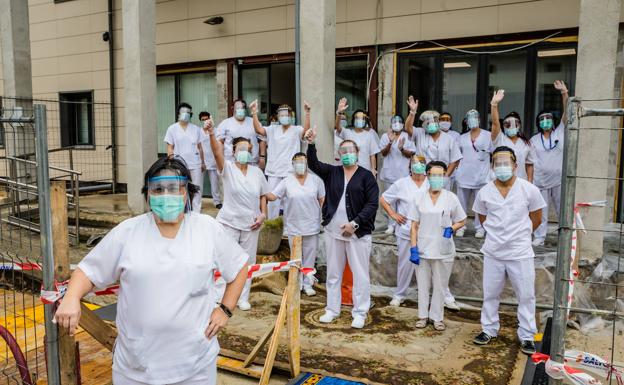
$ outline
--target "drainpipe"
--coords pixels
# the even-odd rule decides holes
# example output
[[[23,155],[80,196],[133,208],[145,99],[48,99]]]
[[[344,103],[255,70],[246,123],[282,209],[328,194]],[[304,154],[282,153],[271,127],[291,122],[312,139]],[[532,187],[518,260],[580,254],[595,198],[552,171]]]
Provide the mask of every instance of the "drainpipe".
[[[117,151],[116,128],[116,119],[115,80],[115,70],[114,47],[113,28],[114,30],[114,9],[113,0],[108,0],[108,25],[109,37],[108,41],[109,49],[109,78],[110,100],[111,141],[112,161],[112,192],[116,194],[117,186],[118,169],[117,166]]]

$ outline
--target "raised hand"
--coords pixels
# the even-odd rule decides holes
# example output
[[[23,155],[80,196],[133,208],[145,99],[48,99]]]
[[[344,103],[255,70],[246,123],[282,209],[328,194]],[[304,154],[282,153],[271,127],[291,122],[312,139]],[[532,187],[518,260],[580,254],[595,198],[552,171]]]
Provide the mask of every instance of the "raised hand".
[[[309,103],[306,101],[304,101],[304,110],[307,114],[308,113],[311,111],[311,107]]]
[[[347,110],[348,106],[349,107],[347,103],[347,98],[344,97],[339,100],[339,101],[337,109],[337,113],[342,113]]]
[[[560,80],[556,80],[553,85],[554,85],[555,89],[559,90],[562,93],[567,93],[568,91],[567,87],[564,82]]]
[[[397,138],[398,137],[390,127],[387,132],[387,135],[390,142],[394,142]]]
[[[491,100],[491,104],[496,105],[497,105],[503,100],[505,91],[502,89],[498,89],[494,94]]]
[[[249,106],[249,109],[252,115],[258,114],[257,113],[257,99],[253,101],[252,101]]]
[[[399,139],[398,144],[398,148],[401,152],[403,149],[405,141],[405,137],[403,137]]]
[[[410,109],[410,112],[416,113],[418,106],[418,100],[415,100],[411,94],[408,98],[407,103]]]
[[[317,129],[316,124],[313,128],[309,129],[308,130],[305,134],[304,137],[308,143],[314,143],[314,141],[317,135]]]

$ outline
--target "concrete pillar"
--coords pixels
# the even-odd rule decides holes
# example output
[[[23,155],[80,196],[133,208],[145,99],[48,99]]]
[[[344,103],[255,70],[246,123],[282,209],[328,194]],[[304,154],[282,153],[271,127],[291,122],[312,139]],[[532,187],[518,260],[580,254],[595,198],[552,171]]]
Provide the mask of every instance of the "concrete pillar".
[[[124,0],[122,5],[124,66],[125,126],[126,135],[127,177],[128,207],[135,214],[145,212],[145,201],[141,193],[144,179],[144,174],[157,158],[157,141],[163,138],[158,138],[156,116],[156,67],[155,44],[155,1],[146,1]]]
[[[2,50],[4,86],[4,95],[8,97],[15,97],[32,98],[32,83],[31,60],[29,29],[29,22],[28,1],[20,0],[0,0],[0,35]]]
[[[378,132],[381,136],[390,125],[390,121],[394,113],[393,97],[394,93],[393,84],[394,72],[394,54],[387,54],[382,56],[377,65],[378,77],[378,98],[377,121]],[[389,50],[396,48],[393,46],[389,46],[384,49]],[[398,103],[405,102],[403,101],[398,101]]]
[[[217,104],[217,111],[211,112],[214,122],[218,125],[221,121],[229,116],[228,111],[228,90],[227,69],[228,63],[224,60],[218,60],[216,67],[216,72]]]
[[[301,103],[308,101],[312,107],[311,118],[312,126],[317,125],[318,135],[316,141],[316,145],[319,155],[319,159],[326,162],[333,163],[334,144],[333,137],[333,130],[335,118],[335,44],[336,22],[336,0],[301,0],[300,4],[301,84]],[[298,109],[301,115],[303,111],[303,104]]]
[[[615,97],[615,75],[618,35],[621,5],[621,0],[581,0],[579,27],[579,35],[575,95],[583,99],[606,99]],[[582,130],[589,127],[599,128],[616,127],[615,119],[608,117],[587,117],[581,119],[581,128],[579,140],[577,175],[607,178],[616,176],[608,174],[609,163],[616,160],[610,158],[608,150],[611,146],[612,133],[607,130]],[[576,202],[584,202],[608,199],[607,194],[608,181],[596,179],[577,179]],[[603,254],[603,233],[598,231],[590,231],[580,236],[581,257],[593,260],[601,258]],[[587,228],[596,230],[603,229],[606,221],[610,219],[611,208],[593,208],[583,209],[583,220]],[[585,102],[584,106],[596,108],[616,108],[618,103],[611,101],[604,102]],[[611,207],[614,202],[608,202]]]

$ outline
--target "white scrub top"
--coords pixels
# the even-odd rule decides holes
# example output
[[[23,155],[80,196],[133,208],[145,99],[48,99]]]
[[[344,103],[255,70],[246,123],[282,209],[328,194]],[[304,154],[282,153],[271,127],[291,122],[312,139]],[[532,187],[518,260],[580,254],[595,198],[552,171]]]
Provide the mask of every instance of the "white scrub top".
[[[224,140],[224,155],[226,160],[234,160],[234,156],[232,144],[233,139],[240,137],[244,137],[250,140],[252,144],[252,163],[258,163],[259,157],[259,147],[258,138],[253,125],[253,120],[251,117],[247,117],[241,122],[233,117],[229,117],[221,122],[217,127],[216,133],[218,140]]]
[[[396,204],[397,208],[395,212],[408,218],[405,224],[400,226],[395,226],[395,237],[410,240],[411,222],[409,216],[414,205],[418,204],[422,195],[429,190],[429,184],[427,179],[425,179],[419,188],[410,175],[397,180],[388,190],[386,190],[382,195],[385,201],[392,205]]]
[[[294,174],[290,174],[278,184],[273,192],[279,198],[287,198],[287,202],[284,214],[285,227],[288,235],[293,236],[305,236],[319,234],[321,226],[321,207],[318,200],[325,197],[325,187],[321,178],[314,174],[308,173],[306,177],[303,186],[299,181]]]
[[[410,158],[404,156],[400,150],[398,144],[401,139],[404,140],[404,150],[414,152],[416,151],[414,144],[411,140],[406,132],[402,131],[397,139],[392,144],[389,153],[384,157],[383,164],[380,174],[380,179],[385,182],[393,183],[402,178],[409,175],[410,171]],[[388,135],[388,133],[384,133],[381,138],[380,143],[380,148],[385,148],[390,142]]]
[[[451,136],[440,130],[440,135],[437,140],[434,140],[432,136],[426,133],[422,127],[413,127],[413,133],[412,138],[415,144],[416,150],[416,155],[420,155],[425,157],[427,163],[435,160],[444,162],[447,166],[456,161],[457,161],[463,158],[456,141]]]
[[[551,134],[549,139],[544,138],[541,133],[534,135],[530,140],[535,150],[536,159],[534,165],[534,184],[541,189],[547,189],[559,186],[561,184],[564,146],[564,139],[565,129],[563,121]]]
[[[372,168],[370,157],[380,152],[380,148],[378,143],[374,137],[377,136],[372,130],[368,131],[364,130],[357,132],[353,129],[342,129],[338,136],[343,140],[351,140],[355,142],[359,148],[358,161],[358,165],[365,168],[370,171]]]
[[[118,281],[120,285],[118,296],[116,323],[118,331],[113,357],[113,369],[134,381],[160,384],[181,382],[193,376],[215,360],[220,350],[217,338],[207,339],[204,334],[214,307],[214,271],[218,270],[227,283],[233,281],[248,259],[243,249],[226,234],[221,224],[209,216],[190,212],[186,214],[175,239],[168,239],[161,236],[151,212],[124,221],[110,231],[81,262],[78,266],[96,287],[103,288]]]
[[[457,141],[461,135],[460,133],[452,129],[448,129],[450,130],[445,132],[445,133],[450,136],[451,136],[452,139]]]
[[[528,213],[547,207],[538,188],[524,179],[516,178],[513,185],[504,199],[493,181],[488,183],[477,193],[473,207],[473,212],[487,216],[486,221],[482,223],[486,233],[486,238],[481,250],[485,256],[503,260],[516,260],[534,257],[534,252],[531,244],[532,224]]]
[[[217,169],[216,162],[210,143],[210,137],[204,133],[204,138],[202,142],[202,146],[204,155],[204,163],[207,170],[215,170]]]
[[[346,210],[346,190],[348,183],[345,177],[343,192],[337,208],[335,213],[331,220],[325,227],[325,231],[335,239],[346,241],[348,241],[356,237],[355,233],[350,236],[352,237],[346,237],[342,235],[343,231],[342,232],[341,226],[350,222],[347,215]]]
[[[268,183],[260,168],[250,165],[247,166],[247,172],[245,176],[236,165],[234,161],[225,161],[222,174],[223,186],[223,205],[217,216],[217,220],[222,223],[239,230],[246,231],[250,231],[256,217],[261,213],[260,208],[260,197],[266,194],[270,191]]]
[[[174,146],[174,154],[179,156],[185,161],[188,168],[190,170],[201,168],[201,159],[198,146],[203,140],[205,136],[201,128],[189,122],[185,130],[176,122],[168,127],[164,140],[166,143]]]
[[[525,180],[529,179],[526,172],[526,164],[534,164],[535,160],[535,150],[529,141],[528,145],[522,138],[518,137],[515,144],[505,133],[500,132],[493,142],[493,149],[500,146],[506,146],[513,149],[516,157],[517,168],[516,169],[516,175]]]
[[[463,157],[455,174],[457,185],[462,188],[469,189],[478,189],[487,183],[489,179],[490,163],[490,153],[492,149],[491,132],[482,129],[473,143],[469,132],[462,134],[458,140],[458,144]]]
[[[454,193],[443,189],[434,205],[429,192],[422,194],[417,204],[412,206],[411,213],[408,217],[413,221],[419,222],[418,239],[417,245],[421,257],[425,259],[445,259],[455,255],[455,247],[451,237],[451,248],[447,254],[441,253],[441,243],[449,240],[443,237],[444,229],[451,226],[454,223],[464,220],[467,216],[460,203],[458,198]]]
[[[265,127],[267,142],[267,155],[265,172],[267,176],[285,177],[292,172],[292,158],[296,153],[301,151],[301,137],[304,130],[303,126],[290,126],[285,132],[282,125],[273,125]]]

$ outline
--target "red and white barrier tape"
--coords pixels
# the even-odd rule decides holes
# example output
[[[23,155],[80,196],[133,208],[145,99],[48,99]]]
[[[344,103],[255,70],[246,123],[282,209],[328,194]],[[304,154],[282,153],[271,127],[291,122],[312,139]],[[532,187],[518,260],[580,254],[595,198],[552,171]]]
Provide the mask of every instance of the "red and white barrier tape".
[[[584,369],[606,378],[607,381],[614,377],[619,385],[624,385],[623,375],[623,371],[610,364],[605,360],[594,354],[572,350],[567,350],[564,356],[564,364],[551,360],[549,355],[538,353],[533,354],[531,358],[534,363],[545,363],[545,371],[551,378],[556,379],[566,380],[575,385],[600,385],[601,383],[592,376],[579,369]]]

